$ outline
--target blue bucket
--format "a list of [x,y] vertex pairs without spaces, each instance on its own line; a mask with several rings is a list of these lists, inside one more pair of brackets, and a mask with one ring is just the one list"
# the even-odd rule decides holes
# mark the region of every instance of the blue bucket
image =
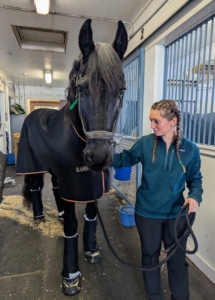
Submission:
[[136,226],[135,219],[134,220],[134,215],[135,209],[134,211],[134,206],[130,205],[128,205],[120,207],[119,211],[120,213],[120,220],[122,225],[126,227],[132,227]]
[[118,180],[124,181],[129,180],[130,180],[131,175],[132,167],[125,167],[121,168],[114,168],[115,172],[114,178]]
[[7,156],[7,161],[6,165],[8,166],[9,165],[15,165],[15,154],[13,153],[9,153],[11,154],[5,154],[6,158]]

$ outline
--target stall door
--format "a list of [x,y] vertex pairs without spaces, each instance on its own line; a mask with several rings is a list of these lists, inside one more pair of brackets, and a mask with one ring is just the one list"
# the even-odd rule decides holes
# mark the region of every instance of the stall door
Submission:
[[[126,82],[126,91],[124,96],[123,105],[118,122],[116,133],[114,137],[116,142],[115,151],[118,152],[122,152],[123,149],[127,149],[131,148],[136,141],[142,134],[142,112],[143,90],[143,81],[144,59],[144,49],[141,49],[124,62],[124,71]],[[113,187],[121,197],[131,204],[134,204],[136,195],[136,190],[140,183],[140,164],[132,167],[131,179],[127,181],[120,181],[115,179],[114,176],[115,172],[113,168],[113,178],[112,183]]]

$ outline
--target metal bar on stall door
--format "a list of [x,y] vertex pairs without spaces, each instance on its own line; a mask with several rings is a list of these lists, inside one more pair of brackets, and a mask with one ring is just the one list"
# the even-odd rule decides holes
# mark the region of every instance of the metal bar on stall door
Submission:
[[197,77],[196,94],[195,102],[194,115],[194,124],[193,129],[194,127],[193,134],[193,141],[196,142],[197,142],[197,139],[196,134],[198,134],[198,130],[196,130],[197,124],[197,120],[198,98],[199,78],[200,80],[200,67],[201,51],[202,33],[202,26],[200,26],[197,30],[197,35],[199,30],[199,37],[198,58],[197,67],[198,65]]
[[134,115],[135,126],[134,137],[137,137],[137,112],[136,110],[137,106],[136,104],[138,100],[137,94],[138,96],[138,64],[139,58],[137,58],[135,62],[136,65],[135,70],[135,100]]
[[[213,113],[215,97],[215,68],[214,66],[213,78],[212,88],[211,103],[210,115],[209,128],[209,132],[208,136],[209,136],[208,144],[211,145],[212,143],[212,134],[213,134],[213,145],[215,145],[215,131],[212,133],[213,121]],[[215,29],[214,28],[215,24],[214,20],[215,20],[215,18],[213,18],[212,27],[212,29],[213,33]],[[215,66],[215,52],[214,54],[214,64]]]
[[[135,97],[135,116],[134,114],[135,122],[136,122],[135,125],[135,136],[136,138],[138,133],[137,130],[138,123],[137,110],[138,94],[138,80],[139,82],[138,76],[138,72],[139,74],[138,70],[140,57],[136,60],[136,66],[135,81],[136,90]],[[140,101],[142,101],[141,99]]]
[[[142,118],[143,106],[144,82],[144,51],[143,47],[140,51],[140,54],[138,58],[138,72],[137,81],[138,79],[137,86],[137,92],[138,90],[137,99],[137,137],[141,137],[142,135]],[[140,186],[141,182],[141,166],[139,163],[136,168],[136,188]]]
[[[129,67],[128,78],[129,84],[128,95],[127,110],[128,112],[129,110],[129,105],[131,97],[131,78],[132,66],[133,62],[132,62]],[[126,131],[125,135],[128,135],[128,133],[130,126],[130,118],[129,116],[126,116],[124,117],[128,119],[123,120],[126,122],[124,123],[128,125],[126,127]]]
[[174,56],[173,58],[174,54],[174,42],[171,46],[171,65],[170,63],[171,68],[170,83],[170,92],[169,99],[173,99],[172,98],[173,85],[174,79],[173,67],[174,65]]
[[165,51],[164,66],[165,66],[164,69],[164,73],[163,88],[163,99],[168,99],[167,91],[168,85],[168,57],[169,47],[166,47]]
[[124,124],[125,115],[126,113],[127,103],[128,95],[129,87],[128,76],[129,66],[130,65],[126,66],[125,73],[126,71],[125,75],[126,83],[126,91],[124,99],[124,104],[122,112],[121,125],[121,132],[122,138],[125,134],[126,127],[126,124]]
[[171,88],[171,79],[172,73],[171,75],[172,65],[171,67],[172,59],[171,61],[172,55],[172,45],[168,46],[170,47],[170,49],[169,53],[170,51],[169,56],[169,88],[168,99],[170,99],[171,95],[170,96]]
[[133,113],[133,109],[134,93],[134,82],[135,84],[134,77],[134,73],[136,65],[135,62],[136,64],[136,58],[133,63],[133,66],[131,75],[132,81],[131,92],[132,96],[130,100],[131,106],[131,122],[130,135],[133,136],[133,117],[134,119]]
[[195,29],[192,33],[192,34],[194,37],[194,43],[193,56],[192,73],[192,80],[191,97],[190,112],[190,116],[188,132],[189,132],[188,139],[192,139],[191,133],[192,129],[192,126],[191,126],[194,115],[193,110],[193,102],[194,86],[194,81],[196,85],[197,83],[197,81],[195,79],[195,66],[196,54],[197,38],[197,30]]
[[[215,69],[214,67],[213,81],[212,88],[211,105],[210,119],[209,126],[209,139],[208,143],[209,145],[213,145],[215,146],[215,131],[214,129],[213,136],[213,144],[212,143],[212,134],[213,122],[215,122],[213,117],[213,110],[215,102],[215,73]],[[215,61],[215,54],[214,56],[214,63]]]
[[[136,72],[136,76],[135,74],[136,78],[135,76],[136,80],[136,94],[135,98],[136,96],[135,109],[135,118],[136,122],[135,137],[139,136],[138,135],[138,110],[137,112],[138,104],[137,106],[139,100],[140,101],[142,102],[142,99],[139,99],[138,94],[139,96],[138,92],[138,88],[139,76],[140,71],[139,73],[139,62],[141,58],[139,57],[136,61],[136,67],[137,65]],[[142,85],[143,87],[143,82]],[[142,112],[141,113],[142,115]]]
[[[140,55],[138,59],[138,75],[137,80],[138,78],[137,87],[138,92],[137,105],[137,137],[139,137],[139,139],[142,135],[143,117],[143,104],[144,98],[143,100],[144,90],[144,68],[145,58],[144,51],[143,47],[140,51]],[[140,182],[140,167],[139,169],[139,184]]]
[[203,144],[208,144],[208,140],[206,143],[206,128],[208,120],[207,119],[208,103],[209,85],[210,78],[211,64],[211,55],[212,51],[213,33],[213,19],[207,23],[207,26],[209,22],[211,22],[211,28],[209,44],[209,49],[208,62],[208,66],[207,83],[206,93],[205,108],[205,114],[203,130]]
[[175,93],[174,100],[177,100],[178,99],[177,95],[178,87],[178,73],[179,57],[179,41],[176,41],[176,44],[177,48],[176,46],[177,51],[176,56],[176,79],[175,77],[176,82],[175,89]]
[[207,35],[208,24],[207,23],[202,26],[206,25],[205,26],[205,30],[204,35],[205,33],[204,40],[203,57],[202,75],[201,91],[200,102],[200,109],[199,116],[198,133],[198,137],[197,142],[199,143],[202,141],[200,140],[201,134],[201,129],[202,123],[201,125],[202,113],[202,109],[203,103],[202,98],[203,100],[204,81],[205,69],[206,51]]
[[[172,77],[172,92],[171,99],[174,99],[173,94],[174,94],[175,84],[174,86],[175,80],[175,63],[173,63],[173,70],[172,74],[173,72]],[[174,42],[173,47],[173,62],[175,62],[175,55],[176,49],[176,45]]]
[[182,78],[183,62],[183,58],[184,44],[184,40],[183,38],[181,39],[180,40],[182,44],[181,47],[181,54],[180,69],[180,84],[179,88],[180,86],[179,93],[179,107],[181,111],[182,108],[182,102],[181,104],[182,92],[183,87]]
[[[186,81],[186,73],[187,57],[187,44],[188,44],[187,42],[188,36],[186,36],[182,38],[185,39],[185,49],[184,64],[183,77],[184,79],[182,87],[182,106],[181,110],[182,114],[183,126],[184,124],[184,103],[186,99],[185,98]],[[185,138],[186,136],[186,131],[185,133]]]
[[187,91],[186,95],[187,93],[186,99],[187,99],[186,103],[186,107],[185,112],[186,110],[185,117],[185,127],[186,137],[190,136],[189,135],[188,128],[188,113],[189,115],[188,108],[189,99],[190,83],[190,72],[191,60],[192,44],[192,34],[190,34],[192,33],[188,34],[188,44],[190,44],[189,47],[189,52],[188,56],[189,54],[188,70],[188,74],[186,74],[187,80]]

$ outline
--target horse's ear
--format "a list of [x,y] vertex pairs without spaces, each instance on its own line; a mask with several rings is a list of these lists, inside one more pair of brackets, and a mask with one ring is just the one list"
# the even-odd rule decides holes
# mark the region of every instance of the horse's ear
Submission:
[[127,32],[124,25],[122,21],[119,21],[118,24],[118,28],[117,30],[115,39],[113,43],[113,47],[118,54],[120,59],[122,60],[123,58],[123,56],[127,48],[128,41],[128,37]]
[[79,47],[82,53],[84,61],[85,60],[86,60],[95,47],[93,39],[93,34],[91,26],[91,19],[87,19],[82,26],[80,30],[79,37]]

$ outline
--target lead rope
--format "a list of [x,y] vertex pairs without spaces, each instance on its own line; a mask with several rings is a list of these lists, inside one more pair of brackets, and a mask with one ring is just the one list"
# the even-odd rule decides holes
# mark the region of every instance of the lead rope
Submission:
[[[96,194],[96,186],[94,170],[93,172],[94,196],[94,200],[97,213],[99,220],[105,239],[110,250],[119,262],[128,267],[136,270],[143,271],[153,271],[159,268],[167,262],[170,258],[178,249],[179,248],[185,252],[185,253],[192,254],[196,253],[198,249],[198,243],[193,231],[192,228],[191,228],[194,222],[196,213],[191,213],[189,218],[188,212],[189,208],[189,204],[184,205],[181,209],[175,221],[174,228],[174,233],[175,243],[174,243],[169,247],[165,250],[166,255],[165,259],[160,262],[157,266],[150,268],[144,268],[135,266],[128,263],[121,259],[115,251],[111,245],[104,226],[100,213],[97,203]],[[189,231],[193,239],[194,245],[194,249],[190,251],[183,249],[181,245],[180,246],[180,241],[187,235]],[[186,208],[186,219],[187,227],[188,227],[178,239],[177,233],[178,223],[182,213]]]

